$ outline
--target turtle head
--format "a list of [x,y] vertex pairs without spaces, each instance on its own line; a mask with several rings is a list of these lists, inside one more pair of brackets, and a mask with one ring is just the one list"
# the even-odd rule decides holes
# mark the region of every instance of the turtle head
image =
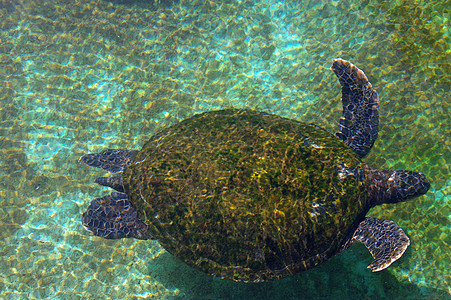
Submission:
[[425,194],[430,189],[430,184],[423,173],[404,170],[386,170],[388,169],[381,170],[368,168],[365,183],[367,187],[369,203],[371,207],[385,203],[393,203],[402,202]]

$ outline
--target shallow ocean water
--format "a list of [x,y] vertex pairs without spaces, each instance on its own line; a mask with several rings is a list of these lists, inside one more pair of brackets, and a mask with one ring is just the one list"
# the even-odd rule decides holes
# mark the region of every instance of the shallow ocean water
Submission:
[[[155,1],[53,0],[47,1],[1,0],[0,5],[0,229],[0,299],[254,299],[371,298],[440,299],[451,298],[450,253],[451,236],[450,165],[450,90],[451,86],[449,8],[446,1],[275,1]],[[396,221],[410,237],[411,245],[401,259],[385,271],[372,273],[365,267],[373,260],[365,247],[357,243],[349,250],[315,269],[279,281],[260,284],[242,284],[210,277],[186,266],[164,250],[154,241],[119,240],[110,241],[91,236],[81,226],[80,217],[91,199],[109,193],[92,182],[104,172],[88,168],[77,161],[82,154],[110,148],[139,149],[148,137],[165,127],[200,112],[229,107],[249,107],[316,124],[334,133],[341,113],[340,87],[329,66],[337,56],[349,60],[364,71],[380,96],[380,136],[365,162],[376,167],[421,170],[433,183],[428,194],[410,202],[374,208],[369,215]]]

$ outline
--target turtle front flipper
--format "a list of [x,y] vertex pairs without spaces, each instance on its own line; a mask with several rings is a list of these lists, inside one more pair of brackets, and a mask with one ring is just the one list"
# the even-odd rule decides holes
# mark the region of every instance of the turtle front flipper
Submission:
[[398,225],[392,221],[386,220],[381,220],[373,217],[369,217],[362,221],[359,225],[353,236],[353,240],[357,240],[363,243],[367,247],[374,259],[374,261],[368,266],[373,272],[380,271],[390,266],[395,261],[401,257],[410,244],[410,241],[408,237]]
[[144,240],[152,238],[148,232],[146,224],[139,219],[137,211],[135,209],[129,201],[126,194],[114,192],[109,195],[92,200],[87,210],[83,213],[82,220],[83,227],[95,235],[108,239],[130,238],[131,237]]
[[135,150],[112,149],[108,149],[99,153],[87,154],[82,156],[79,161],[81,161],[89,166],[94,167],[101,168],[111,173],[117,173],[123,171],[133,160],[139,151]]
[[363,157],[369,152],[377,137],[379,118],[378,111],[379,107],[378,98],[378,93],[373,89],[364,72],[349,62],[341,59],[334,59],[333,64],[331,68],[338,78],[342,87],[342,98],[343,112],[339,122],[339,131],[335,135],[343,141],[361,157]]

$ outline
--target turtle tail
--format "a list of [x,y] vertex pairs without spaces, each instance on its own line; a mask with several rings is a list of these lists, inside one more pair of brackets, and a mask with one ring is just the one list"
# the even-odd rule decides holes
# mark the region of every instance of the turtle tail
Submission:
[[103,169],[111,173],[117,173],[123,171],[133,160],[139,151],[135,150],[112,149],[108,149],[99,153],[95,153],[83,155],[79,160],[89,166]]

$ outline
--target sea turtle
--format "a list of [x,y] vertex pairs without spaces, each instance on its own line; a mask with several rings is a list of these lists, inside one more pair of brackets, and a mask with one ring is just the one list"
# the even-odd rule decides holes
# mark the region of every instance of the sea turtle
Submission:
[[331,68],[341,82],[343,111],[339,124],[339,131],[334,135],[317,126],[263,112],[244,109],[227,109],[202,113],[162,130],[145,143],[141,151],[109,149],[97,154],[86,154],[79,159],[90,166],[121,174],[115,177],[99,177],[95,182],[117,190],[109,195],[92,200],[82,219],[83,226],[93,234],[108,239],[133,237],[139,239],[156,239],[168,251],[188,264],[206,273],[223,278],[246,282],[257,282],[279,279],[312,268],[349,248],[355,240],[362,242],[375,259],[368,267],[373,271],[379,271],[386,268],[403,254],[411,241],[395,222],[365,216],[369,209],[379,204],[401,202],[426,193],[431,186],[422,173],[400,170],[374,169],[361,161],[371,148],[378,134],[378,95],[363,72],[351,63],[341,59],[335,59]]

